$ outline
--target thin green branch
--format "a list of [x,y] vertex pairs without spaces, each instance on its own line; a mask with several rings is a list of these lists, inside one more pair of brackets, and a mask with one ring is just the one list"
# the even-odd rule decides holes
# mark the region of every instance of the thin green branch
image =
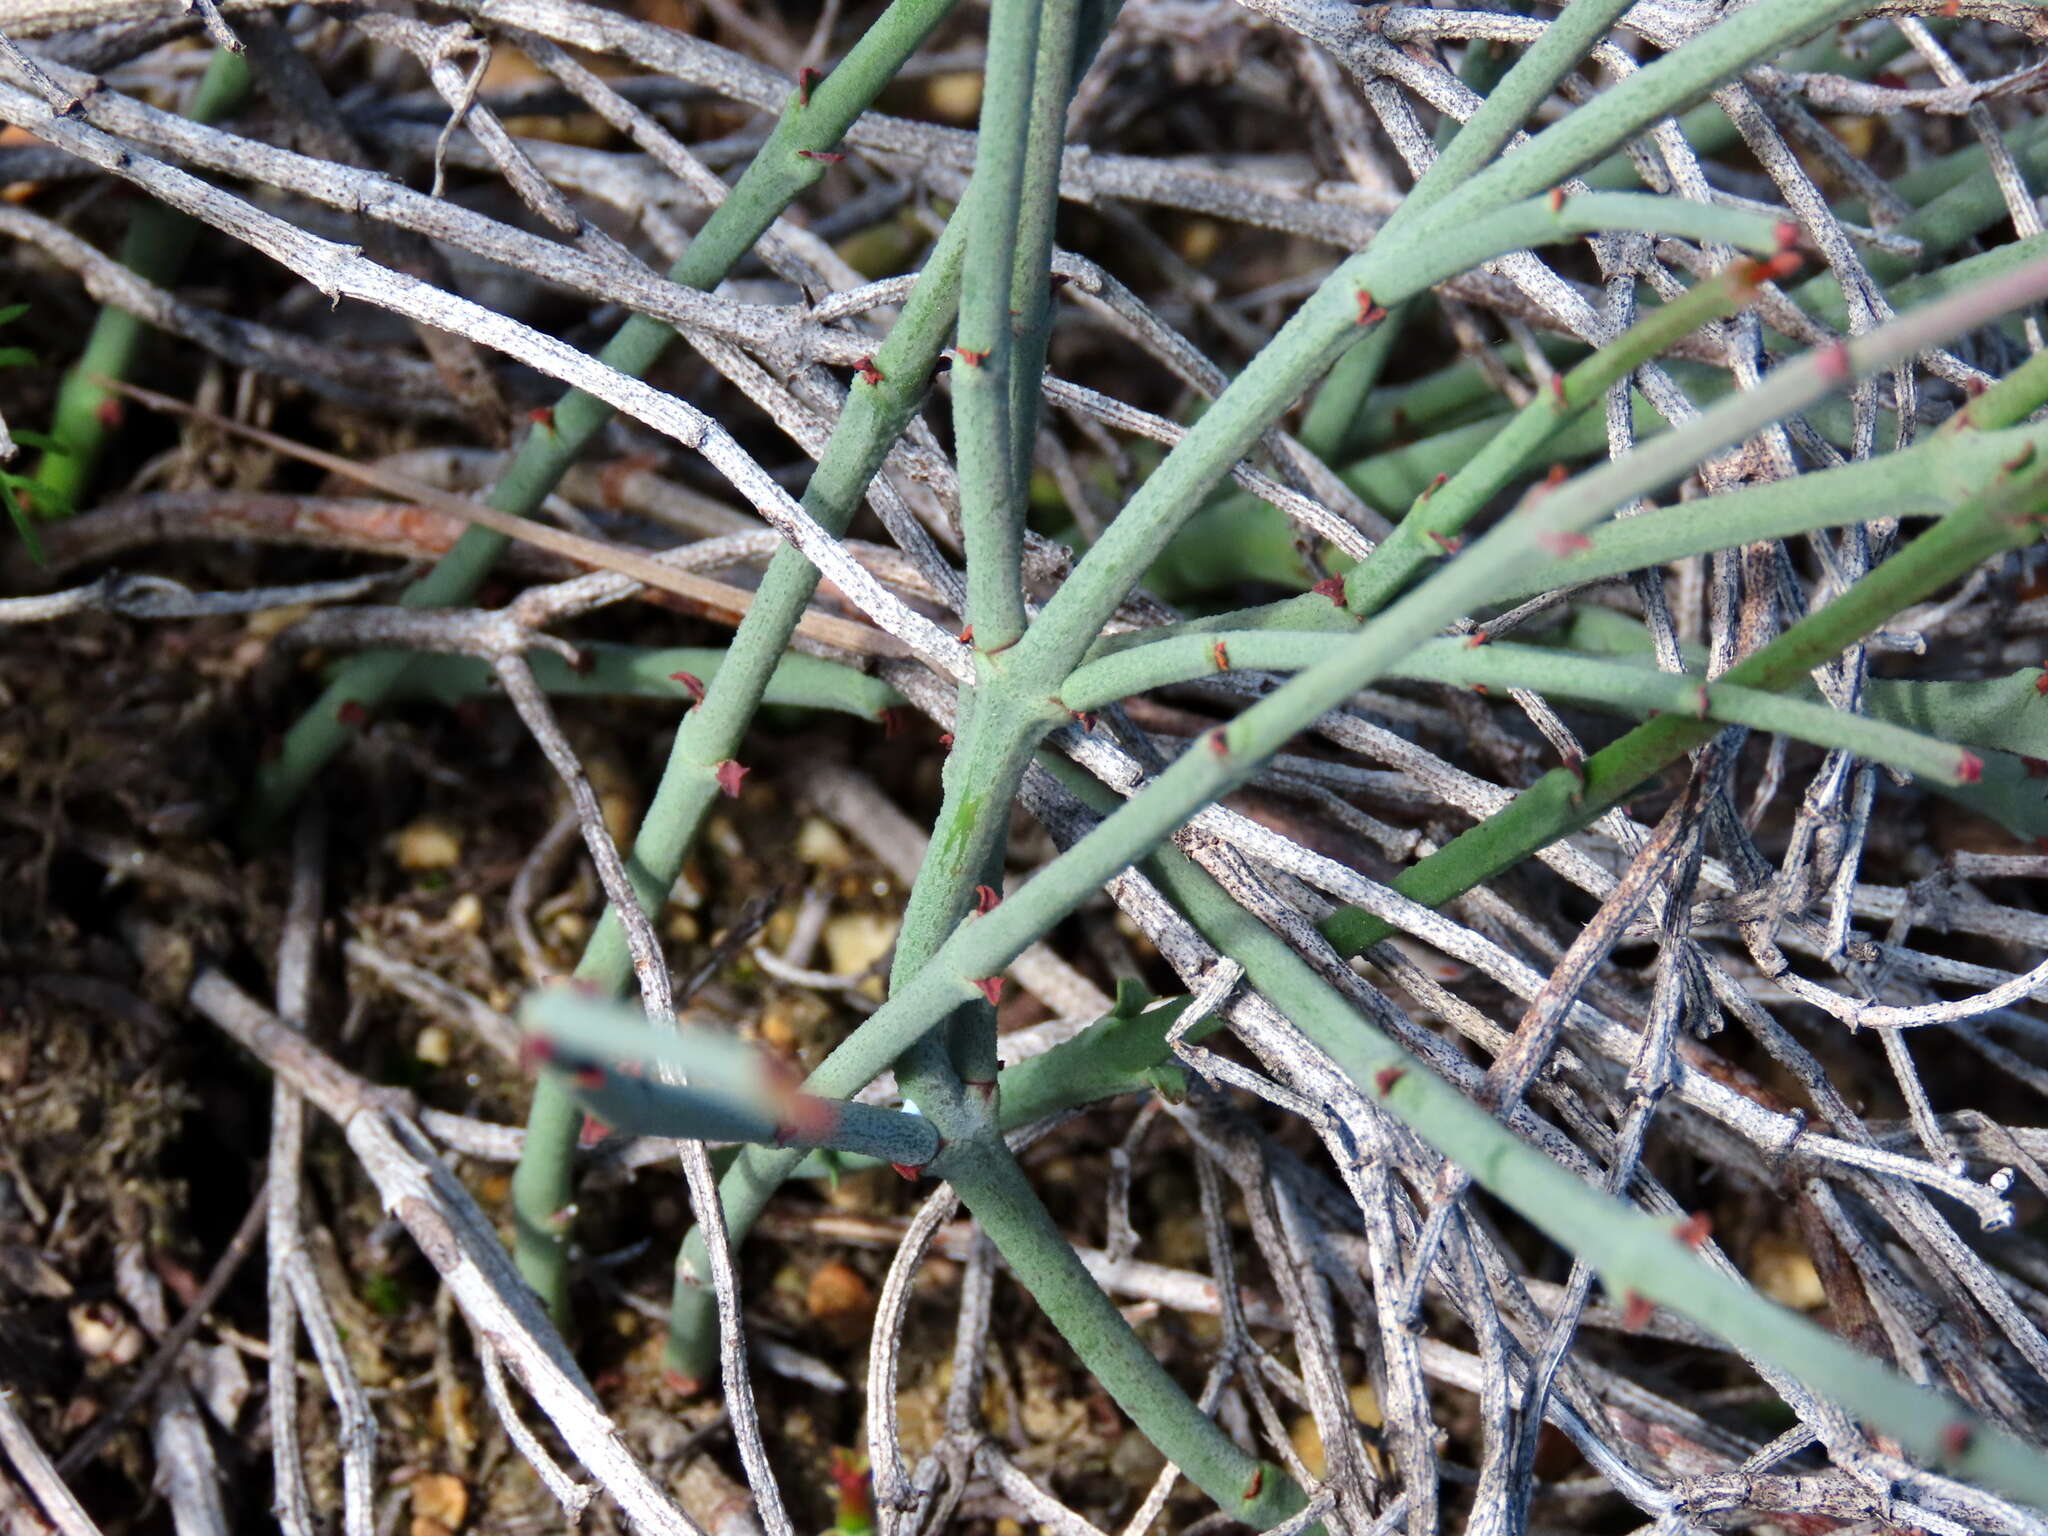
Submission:
[[[783,212],[827,171],[831,149],[959,0],[891,0],[891,4],[825,79],[807,90],[795,90],[766,143],[668,275],[676,283],[708,291],[724,279]],[[377,652],[353,658],[288,733],[278,756],[258,771],[250,820],[258,828],[273,826],[354,732],[355,723],[382,701],[409,663],[404,653]],[[569,390],[520,447],[487,500],[498,511],[530,517],[611,415],[610,407],[578,390]],[[471,528],[433,569],[407,589],[401,601],[412,607],[451,606],[470,597],[507,542],[489,529]],[[665,323],[634,315],[597,355],[608,367],[643,378],[676,335]]]
[[[1041,14],[1013,253],[1009,308],[1013,342],[1009,378],[1008,415],[1012,448],[1011,484],[1020,497],[1016,516],[1021,524],[1028,504],[1044,372],[1054,320],[1050,266],[1059,212],[1058,181],[1063,158],[1068,109],[1087,60],[1079,50],[1086,47],[1093,56],[1081,0],[1049,0]],[[1091,19],[1106,26],[1115,7],[1103,7],[1109,14]]]
[[[577,648],[585,664],[575,669],[553,652],[534,651],[528,659],[536,681],[549,694],[588,697],[631,697],[688,702],[696,685],[714,682],[729,662],[730,650],[695,647],[646,648],[605,642],[580,642]],[[761,704],[843,712],[873,722],[904,701],[889,684],[847,665],[801,654],[779,654],[761,694]],[[445,705],[497,691],[491,664],[477,658],[436,654],[419,656],[397,686],[394,696],[428,698]]]
[[[959,329],[951,383],[960,487],[960,518],[967,565],[967,618],[979,653],[997,654],[1017,642],[1026,624],[1021,578],[1025,494],[1012,426],[1015,319],[1019,317],[1017,280],[1026,252],[1019,240],[1037,82],[1064,107],[1069,80],[1065,61],[1055,71],[1041,71],[1040,36],[1049,9],[1060,13],[1052,28],[1071,50],[1075,0],[996,0],[990,14],[988,52],[977,143],[977,176],[985,188],[972,207],[955,213],[968,222],[967,260],[961,283]],[[1041,199],[1058,195],[1041,180],[1032,192]]]
[[[1440,638],[1399,656],[1385,668],[1388,676],[1489,690],[1528,689],[1549,698],[1573,698],[1638,716],[1674,713],[1781,734],[1828,748],[1839,748],[1888,766],[1950,784],[1970,782],[1982,763],[1950,742],[1871,717],[1834,709],[1826,704],[1606,659],[1534,646]],[[1221,665],[1279,672],[1303,671],[1327,656],[1332,641],[1326,632],[1261,630],[1178,636],[1124,650],[1082,666],[1061,693],[1076,710],[1094,711],[1146,690],[1215,675]]]
[[[66,515],[79,505],[99,464],[102,447],[121,421],[120,403],[101,380],[127,380],[150,327],[119,307],[103,306],[76,362],[66,372],[59,389],[49,434],[56,446],[42,455],[32,473],[38,516]],[[185,213],[150,198],[134,208],[121,250],[120,261],[144,281],[162,287],[174,285],[187,262],[201,226]],[[251,80],[247,55],[219,48],[211,56],[186,114],[194,123],[211,124],[240,111],[248,96]]]
[[733,1035],[703,1028],[654,1028],[638,1010],[559,987],[531,994],[519,1012],[530,1056],[587,1113],[616,1132],[686,1140],[731,1141],[842,1152],[904,1167],[923,1167],[939,1152],[939,1135],[929,1120],[852,1101],[814,1098],[791,1090],[780,1063]]
[[[2048,426],[1989,431],[1940,432],[1908,449],[1766,485],[1746,487],[1713,498],[1711,517],[1702,517],[1700,503],[1676,503],[1594,529],[1584,550],[1511,574],[1489,599],[1504,603],[1746,543],[1783,538],[1874,519],[1938,516],[1953,505],[1959,489],[1982,484],[2008,461],[2048,448]],[[2048,384],[2048,368],[2039,375]]]
[[[1162,842],[1187,816],[1231,790],[1295,733],[1479,601],[1530,553],[1682,469],[1674,458],[1644,453],[1647,465],[1604,466],[1504,523],[1466,555],[1395,603],[1299,677],[1195,744],[1142,791],[999,906],[966,922],[912,975],[899,979],[894,997],[835,1050],[807,1084],[809,1092],[848,1094],[922,1038],[1033,939],[1131,862]],[[1733,671],[1725,681],[1740,687],[1782,688],[1925,592],[1996,551],[2032,537],[2032,527],[2013,520],[2036,509],[2048,476],[2018,482],[2009,476],[1866,577],[1830,606]],[[2006,281],[1993,292],[1945,302],[1864,337],[1860,351],[1833,348],[1825,365],[1783,368],[1755,394],[1726,401],[1690,432],[1694,452],[1708,451],[1767,405],[1781,410],[1847,379],[1852,365],[1875,366],[1951,326],[1976,324],[1997,303],[2025,302],[2025,285]],[[1545,1226],[1611,1273],[1622,1267],[1655,1297],[1688,1312],[1688,1296],[1657,1260],[1587,1233],[1576,1217],[1563,1227]],[[1560,809],[1583,799],[1587,816],[1609,803],[1619,774],[1598,758],[1588,761],[1584,787],[1567,773],[1549,796],[1524,796],[1538,811],[1574,825]],[[1463,1134],[1475,1123],[1504,1138],[1494,1123],[1459,1100],[1459,1139],[1442,1147],[1492,1187],[1514,1142],[1495,1141],[1475,1163]],[[728,1182],[736,1207],[757,1206],[790,1162],[750,1152],[742,1155]],[[1704,1309],[1713,1325],[1743,1330],[1740,1341],[1775,1360],[1786,1336],[1747,1313],[1732,1317],[1718,1301]],[[1659,734],[1676,752],[1711,726],[1666,716],[1624,740]],[[1547,1181],[1561,1180],[1578,1193],[1580,1216],[1610,1220],[1612,1206],[1545,1162]],[[1832,1354],[1820,1368],[1831,1382],[1856,1377]],[[2002,1478],[2014,1472],[2001,1450],[1988,1458]],[[1884,1409],[1880,1390],[1856,1398]],[[1555,1213],[1531,1210],[1539,1226]]]

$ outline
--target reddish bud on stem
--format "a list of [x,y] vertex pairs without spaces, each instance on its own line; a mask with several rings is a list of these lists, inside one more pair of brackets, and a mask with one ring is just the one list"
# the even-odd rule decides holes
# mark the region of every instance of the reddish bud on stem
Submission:
[[1332,576],[1319,581],[1310,589],[1316,594],[1327,598],[1339,608],[1345,607],[1344,583],[1342,577]]
[[1806,263],[1799,252],[1792,250],[1782,250],[1760,265],[1763,275],[1771,281],[1782,282],[1798,274]]
[[679,684],[687,691],[694,703],[701,703],[706,695],[706,687],[702,680],[688,671],[678,671],[670,675],[670,680]]
[[721,791],[728,797],[738,798],[744,778],[750,770],[736,760],[728,759],[719,763],[715,770],[716,781]]
[[1374,1078],[1375,1088],[1380,1097],[1386,1097],[1401,1078],[1406,1075],[1405,1069],[1397,1067],[1388,1067],[1376,1073]]
[[1709,1215],[1701,1211],[1690,1216],[1674,1229],[1674,1235],[1688,1248],[1698,1249],[1704,1244],[1711,1232],[1712,1223]]
[[813,87],[823,78],[823,72],[815,67],[806,66],[800,69],[798,75],[798,89],[800,105],[806,106],[810,104]]
[[1626,1289],[1622,1323],[1625,1331],[1635,1332],[1647,1325],[1654,1313],[1654,1304],[1635,1289]]
[[980,884],[975,887],[976,904],[975,909],[976,915],[983,916],[994,910],[1001,900],[1000,894],[990,885]]
[[992,1007],[1000,1004],[1003,987],[1003,980],[1000,976],[979,979],[973,983],[982,993]]
[[841,152],[801,149],[796,152],[800,157],[828,164],[842,163],[846,156]]

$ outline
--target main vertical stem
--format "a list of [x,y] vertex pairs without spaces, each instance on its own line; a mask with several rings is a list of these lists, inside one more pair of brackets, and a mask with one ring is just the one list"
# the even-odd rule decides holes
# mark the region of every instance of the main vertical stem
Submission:
[[[977,139],[977,178],[984,179],[985,195],[971,211],[952,384],[968,596],[967,616],[978,652],[998,654],[1021,639],[1026,623],[1021,581],[1025,474],[1015,451],[1012,411],[1014,332],[1021,315],[1016,276],[1024,251],[1018,238],[1025,211],[1027,152],[1032,129],[1042,21],[1048,11],[1064,11],[1070,49],[1073,0],[995,0],[991,13],[984,92]],[[1062,66],[1057,95],[1063,111],[1066,83]]]
[[[1032,689],[985,660],[986,685],[963,690],[954,747],[947,760],[938,829],[908,904],[894,956],[892,982],[911,976],[968,912],[976,885],[1000,891],[1007,819],[1033,741],[1061,716],[1049,702],[1051,687]],[[961,279],[962,298],[972,280],[994,276],[999,308],[993,341],[1029,330],[1042,338],[1029,349],[1034,419],[1049,282],[1023,283],[1036,309],[1013,315],[1010,291],[1029,260],[1024,248],[1044,248],[1035,259],[1042,280],[1047,274],[1066,103],[1114,17],[1116,0],[1056,0],[1034,18],[1036,52],[1028,53],[1030,105],[1020,118],[1008,102],[990,109],[994,119],[1025,135],[1021,174],[997,180],[991,174],[1007,157],[984,155],[967,197],[950,222],[943,241],[957,253],[976,237],[987,252],[983,207],[996,202],[1012,255],[1003,268],[973,257]],[[975,569],[1012,570],[1011,538],[1021,544],[1022,503],[1004,503],[965,470],[969,457],[1001,479],[1022,485],[1028,472],[1028,437],[1020,450],[1007,417],[1009,400],[978,388],[992,377],[982,368],[956,366],[952,379],[956,400],[964,388],[972,401],[962,419],[963,499],[978,498],[963,518],[969,530],[970,583]],[[978,1001],[960,1009],[898,1064],[907,1094],[959,1137],[993,1132],[995,1105],[983,1097],[995,1083],[994,1009]],[[707,1257],[700,1232],[691,1231],[677,1260],[668,1363],[687,1379],[707,1374],[714,1349],[712,1298],[700,1282]],[[794,1157],[755,1149],[740,1156],[721,1181],[726,1221],[735,1241],[744,1235],[795,1162]],[[1015,49],[989,73],[1015,84]]]

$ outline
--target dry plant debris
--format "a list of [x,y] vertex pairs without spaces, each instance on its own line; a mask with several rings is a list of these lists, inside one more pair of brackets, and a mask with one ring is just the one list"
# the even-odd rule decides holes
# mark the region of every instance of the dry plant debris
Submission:
[[[891,5],[6,0],[0,4],[0,493],[15,521],[0,646],[0,1520],[8,1532],[514,1533],[572,1523],[694,1536],[1041,1531],[1718,1529],[2048,1532],[2038,1454],[2048,1442],[2048,1089],[2043,512],[2048,26],[2020,0],[1582,0],[1536,13],[1286,0],[897,0]],[[701,1073],[568,1055],[546,1000],[633,987],[643,1015],[739,1042],[782,1121],[759,1136]]]

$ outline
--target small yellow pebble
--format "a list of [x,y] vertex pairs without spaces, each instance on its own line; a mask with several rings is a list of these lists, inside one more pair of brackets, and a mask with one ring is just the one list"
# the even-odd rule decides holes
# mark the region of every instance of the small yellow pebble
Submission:
[[671,942],[684,943],[693,943],[701,936],[701,926],[695,915],[682,907],[671,907],[666,915],[663,932]]
[[799,827],[794,846],[797,857],[806,863],[827,870],[843,870],[853,862],[852,852],[836,827],[821,817],[809,816]]
[[1358,1421],[1370,1427],[1377,1428],[1384,1426],[1384,1419],[1375,1390],[1370,1382],[1361,1382],[1349,1388],[1348,1399],[1353,1414]]
[[430,1473],[415,1478],[410,1487],[411,1503],[415,1522],[431,1521],[450,1531],[458,1529],[466,1518],[469,1499],[468,1490],[459,1478],[447,1473]]
[[971,71],[956,71],[933,76],[927,84],[926,92],[928,108],[936,115],[954,122],[971,122],[978,116],[983,90],[983,81],[980,73]]
[[762,1042],[779,1050],[789,1050],[797,1044],[799,1037],[793,1012],[778,1001],[772,1001],[765,1007],[758,1024],[758,1033]]
[[852,1312],[864,1312],[873,1306],[872,1292],[864,1277],[850,1265],[841,1260],[833,1259],[820,1266],[811,1276],[806,1285],[806,1306],[811,1315],[821,1320]]
[[1290,1429],[1290,1439],[1296,1453],[1311,1476],[1321,1480],[1326,1470],[1326,1454],[1313,1416],[1303,1414],[1296,1419]]
[[446,1029],[438,1025],[428,1025],[421,1030],[415,1041],[415,1055],[418,1060],[430,1066],[446,1067],[452,1058],[452,1038]]
[[549,926],[554,937],[565,945],[578,945],[588,936],[589,922],[581,912],[564,911],[555,915]]
[[1786,1235],[1771,1233],[1759,1238],[1753,1249],[1751,1263],[1753,1284],[1766,1296],[1782,1305],[1799,1310],[1813,1310],[1826,1304],[1827,1296],[1814,1264],[1802,1245]]
[[298,604],[263,610],[251,615],[244,625],[245,632],[254,639],[267,640],[309,617],[313,610],[311,605]]
[[738,831],[735,823],[727,816],[720,815],[710,818],[706,824],[704,835],[707,843],[722,857],[732,861],[743,857],[746,851],[745,844]]
[[638,803],[634,795],[622,790],[616,790],[600,795],[600,810],[607,829],[616,844],[623,850],[631,848],[638,821]]
[[89,1358],[107,1361],[118,1366],[130,1364],[140,1355],[146,1343],[144,1335],[121,1309],[109,1301],[96,1301],[76,1304],[70,1309],[69,1319],[74,1339],[80,1351]]
[[449,868],[458,863],[461,855],[460,837],[446,824],[432,818],[422,818],[402,829],[396,836],[396,859],[402,869],[417,872]]
[[466,934],[474,934],[480,931],[483,923],[484,911],[480,898],[473,892],[464,892],[452,903],[445,922],[455,931]]
[[1219,249],[1224,237],[1222,227],[1212,220],[1197,217],[1189,221],[1182,229],[1176,243],[1180,255],[1191,264],[1202,265],[1209,261]]
[[[832,972],[847,975],[864,971],[888,953],[895,940],[899,925],[897,917],[871,912],[853,912],[837,915],[825,924],[822,935]],[[862,983],[862,990],[878,1001],[886,996],[885,977],[874,976]]]

